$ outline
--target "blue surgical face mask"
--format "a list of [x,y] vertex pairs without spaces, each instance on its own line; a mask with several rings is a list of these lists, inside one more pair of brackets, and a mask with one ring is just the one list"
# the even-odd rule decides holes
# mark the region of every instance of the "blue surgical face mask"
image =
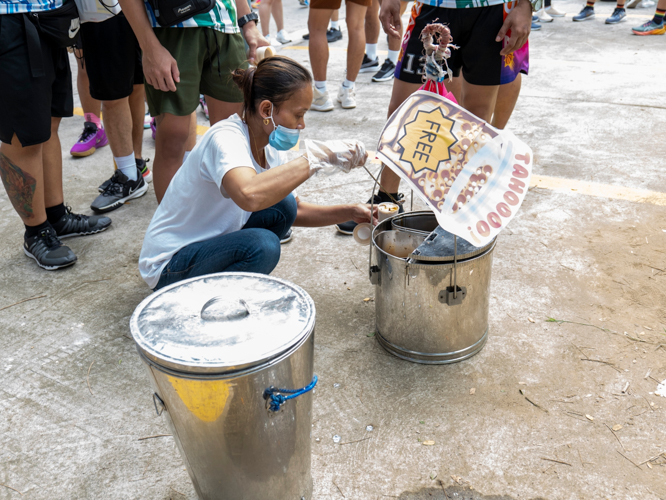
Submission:
[[273,132],[269,135],[269,144],[276,149],[282,151],[290,150],[298,144],[300,131],[299,129],[290,129],[281,125],[276,125],[273,119],[273,109],[272,107],[270,119],[275,127]]

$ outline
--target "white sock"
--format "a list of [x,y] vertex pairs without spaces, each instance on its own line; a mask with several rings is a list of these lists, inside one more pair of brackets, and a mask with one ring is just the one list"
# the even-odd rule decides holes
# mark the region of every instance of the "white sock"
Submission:
[[355,82],[353,81],[349,81],[349,80],[345,78],[342,85],[344,86],[342,87],[353,89],[355,85]]
[[400,50],[399,52],[399,50],[396,51],[390,50],[388,52],[388,59],[392,61],[395,64],[397,64]]
[[191,152],[192,151],[186,151],[184,154],[183,160],[183,164],[184,164]]
[[367,44],[366,42],[365,48],[365,52],[368,58],[373,61],[377,58],[377,44]]
[[138,178],[138,172],[134,153],[124,157],[114,157],[115,162],[118,170],[119,170],[131,180],[135,182]]
[[331,21],[330,25],[331,29],[339,30],[339,21]]
[[317,89],[323,92],[327,92],[327,88],[326,81],[315,81],[314,84]]

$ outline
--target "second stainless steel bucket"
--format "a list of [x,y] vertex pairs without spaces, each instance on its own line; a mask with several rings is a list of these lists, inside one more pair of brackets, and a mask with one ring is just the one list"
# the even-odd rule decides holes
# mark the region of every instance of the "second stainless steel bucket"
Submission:
[[[489,290],[495,241],[485,247],[459,255],[456,264],[443,255],[444,261],[417,260],[412,253],[427,237],[422,233],[436,229],[437,223],[431,212],[414,212],[413,217],[419,224],[409,224],[409,214],[401,215],[402,220],[395,224],[389,219],[374,227],[371,276],[377,286],[375,295],[377,339],[386,350],[401,358],[418,363],[441,364],[463,360],[479,352],[486,342],[488,331]],[[455,286],[456,294],[451,293]],[[431,223],[424,224],[429,218]]]

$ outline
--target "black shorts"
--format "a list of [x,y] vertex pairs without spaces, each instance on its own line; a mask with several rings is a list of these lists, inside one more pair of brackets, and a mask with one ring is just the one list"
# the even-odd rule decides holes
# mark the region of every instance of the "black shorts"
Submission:
[[73,93],[68,54],[66,49],[52,49],[41,39],[41,46],[44,75],[39,77],[32,76],[24,22],[22,14],[2,14],[0,18],[0,142],[10,143],[15,133],[23,147],[46,143],[51,135],[51,117],[73,117]]
[[121,13],[100,23],[86,22],[81,25],[81,36],[84,60],[90,84],[90,93],[93,98],[103,101],[108,101],[126,98],[132,93],[134,85],[144,84],[140,46],[124,14]]
[[451,50],[451,56],[448,60],[448,65],[454,76],[459,76],[462,68],[466,82],[476,85],[493,86],[512,82],[520,72],[527,74],[529,64],[527,43],[520,49],[508,56],[500,56],[504,41],[497,42],[495,39],[509,11],[513,7],[512,3],[483,7],[453,9],[436,7],[416,2],[413,7],[408,26],[404,36],[395,75],[397,79],[409,83],[422,83],[424,75],[424,50],[420,35],[425,26],[435,21],[449,26],[454,44],[460,48]]

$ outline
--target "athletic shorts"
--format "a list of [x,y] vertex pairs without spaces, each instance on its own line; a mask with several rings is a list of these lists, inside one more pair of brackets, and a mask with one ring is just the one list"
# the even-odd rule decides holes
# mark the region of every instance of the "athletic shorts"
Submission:
[[122,13],[99,23],[87,22],[82,24],[80,28],[84,60],[90,84],[90,93],[93,98],[103,101],[110,101],[128,97],[133,92],[133,86],[143,84],[144,80],[141,61],[141,49],[128,21]]
[[51,138],[51,117],[73,117],[73,93],[68,54],[66,48],[52,49],[41,39],[42,62],[44,74],[38,77],[33,76],[28,52],[23,14],[2,14],[0,18],[0,142],[10,143],[15,133],[23,147],[45,143]]
[[[327,9],[336,10],[340,8],[343,0],[310,0],[310,9]],[[372,3],[372,0],[346,0],[344,1],[357,4],[366,7],[370,7]]]
[[146,83],[146,98],[151,116],[169,113],[178,116],[190,115],[199,105],[199,95],[203,94],[225,102],[234,103],[243,103],[243,93],[232,80],[231,73],[236,69],[247,66],[245,42],[241,34],[225,34],[210,28],[196,27],[186,28],[153,28],[158,40],[171,54],[177,62],[180,75],[180,82],[176,83],[176,92],[163,92]]
[[447,24],[450,29],[454,44],[461,48],[451,50],[451,56],[448,60],[448,65],[454,76],[459,76],[461,69],[467,82],[475,85],[494,86],[513,82],[519,73],[527,74],[529,67],[529,50],[527,42],[519,49],[512,54],[501,56],[500,52],[509,37],[499,42],[494,41],[503,24],[504,20],[515,4],[514,2],[487,7],[452,9],[436,7],[416,2],[413,7],[409,22],[404,36],[395,75],[397,79],[409,83],[422,83],[424,78],[425,53],[420,36],[424,27],[433,22]]

